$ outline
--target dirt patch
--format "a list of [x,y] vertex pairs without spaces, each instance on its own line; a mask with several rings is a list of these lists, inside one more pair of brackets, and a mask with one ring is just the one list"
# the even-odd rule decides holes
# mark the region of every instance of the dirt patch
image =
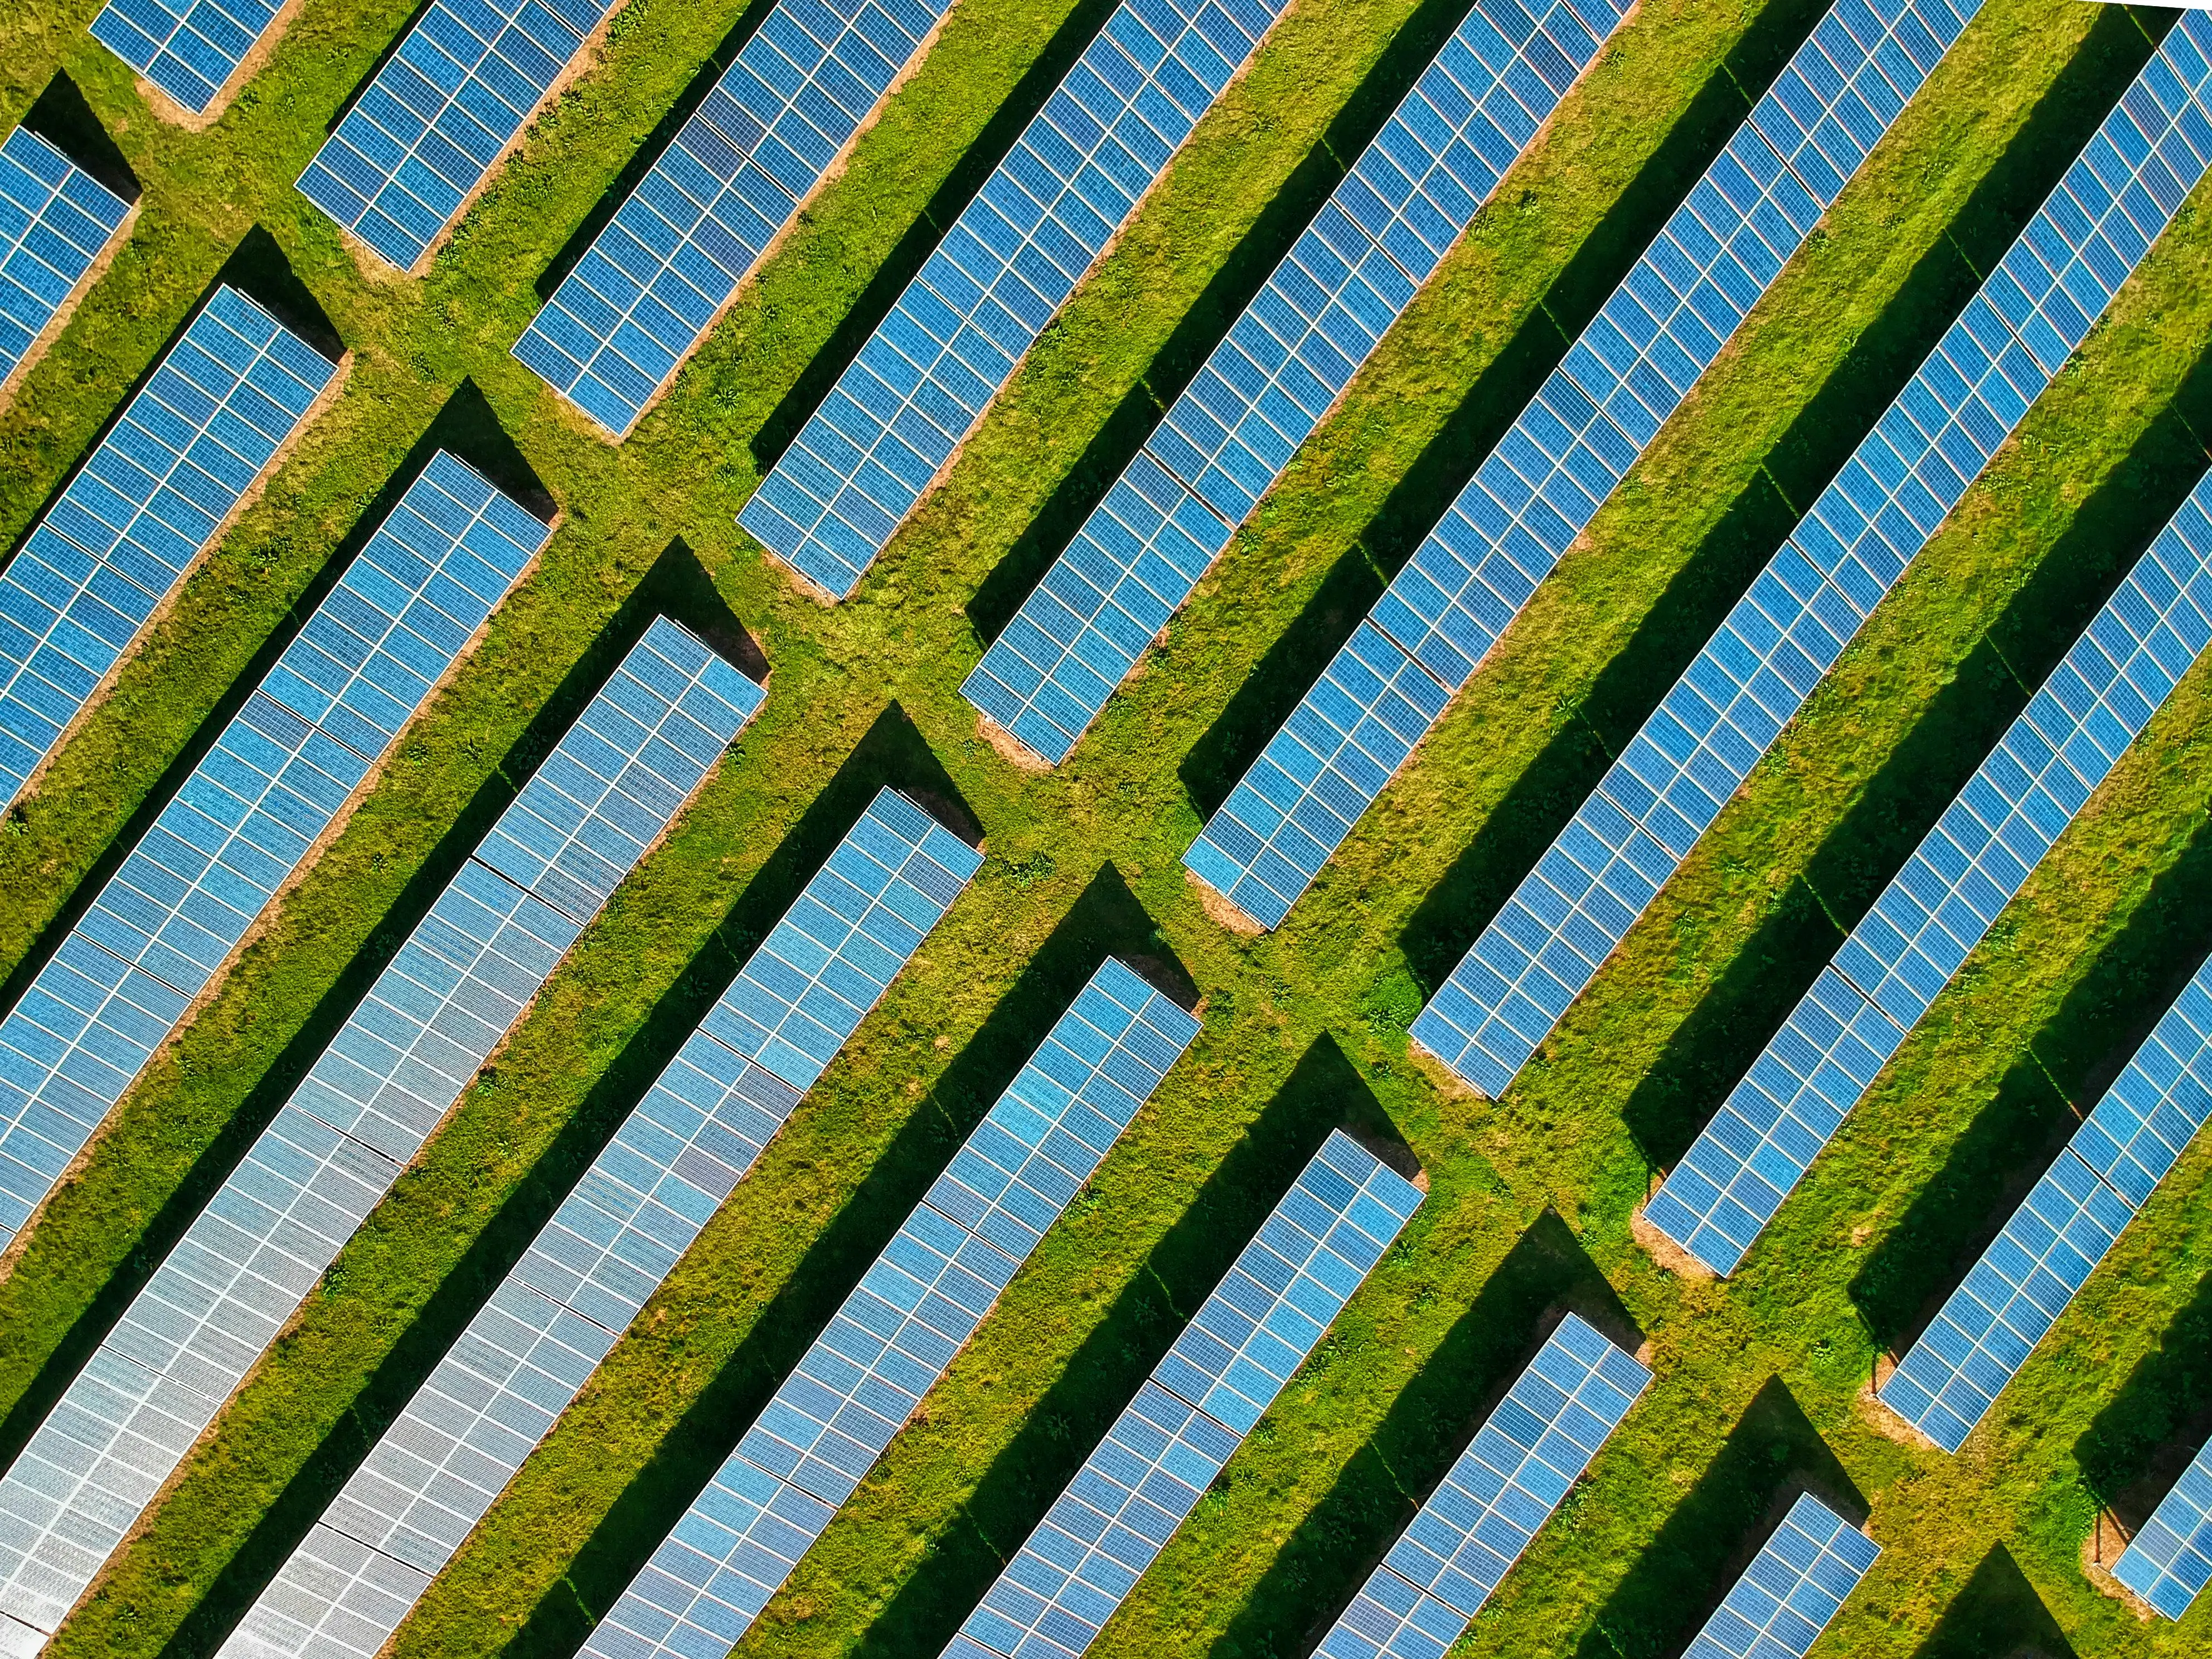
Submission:
[[1632,1238],[1664,1270],[1685,1279],[1699,1282],[1716,1282],[1722,1277],[1678,1244],[1647,1219],[1644,1206],[1638,1206],[1631,1218]]
[[190,131],[201,131],[214,125],[225,112],[240,89],[264,67],[300,9],[304,0],[286,0],[226,81],[219,87],[204,111],[195,112],[183,106],[161,88],[142,76],[136,80],[137,89],[153,113],[162,121]]
[[987,715],[978,715],[978,733],[1007,763],[1023,772],[1034,775],[1048,775],[1053,769],[1050,763],[1024,744],[1008,730]]

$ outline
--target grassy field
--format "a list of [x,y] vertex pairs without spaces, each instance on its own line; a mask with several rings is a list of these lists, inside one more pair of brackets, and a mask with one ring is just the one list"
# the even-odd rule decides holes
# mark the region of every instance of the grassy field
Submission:
[[349,1248],[140,1534],[51,1650],[58,1656],[191,1659],[222,1637],[879,783],[921,786],[965,803],[988,836],[979,878],[398,1636],[407,1659],[567,1659],[1105,950],[1171,957],[1205,996],[1206,1030],[906,1432],[739,1649],[741,1655],[933,1656],[1330,1126],[1388,1127],[1419,1156],[1432,1193],[1381,1267],[1121,1613],[1098,1651],[1291,1659],[1438,1478],[1547,1310],[1571,1305],[1650,1337],[1657,1383],[1471,1632],[1463,1652],[1663,1659],[1680,1651],[1781,1497],[1806,1483],[1868,1506],[1886,1553],[1820,1652],[1928,1658],[2183,1655],[2205,1650],[2212,1607],[2178,1626],[2142,1625],[2086,1581],[2079,1565],[2098,1513],[2140,1518],[2148,1480],[2212,1430],[2212,1147],[2199,1146],[2159,1194],[1964,1454],[1900,1446],[1876,1431],[1859,1397],[1877,1354],[1907,1340],[2212,941],[2212,670],[2187,681],[1941,1000],[1738,1276],[1690,1285],[1655,1267],[1627,1224],[1671,1162],[2149,535],[2195,483],[2212,441],[2212,192],[2203,192],[1515,1089],[1498,1104],[1437,1087],[1403,1029],[1826,479],[1879,413],[2152,50],[2170,14],[1994,0],[1647,459],[1279,933],[1240,939],[1210,923],[1176,860],[1267,735],[1822,9],[1814,0],[1647,0],[1071,762],[1049,776],[1013,770],[976,736],[958,681],[1463,9],[1454,0],[1300,0],[1107,258],[1047,333],[950,476],[845,605],[798,599],[735,529],[732,515],[1108,8],[1103,0],[960,0],[936,49],[638,434],[614,449],[506,354],[635,155],[766,9],[732,0],[631,0],[602,58],[544,117],[421,282],[367,276],[289,183],[410,13],[407,0],[308,0],[271,62],[212,130],[187,135],[149,115],[128,76],[84,34],[95,0],[19,0],[0,20],[0,129],[66,76],[144,188],[137,233],[0,420],[0,545],[12,545],[220,271],[325,314],[355,356],[343,395],[188,586],[37,793],[0,826],[0,963],[11,999],[431,447],[442,443],[566,515],[538,570],[411,731],[377,787],[56,1197],[0,1283],[0,1455],[10,1457],[544,750],[654,611],[744,629],[772,665],[767,708],[661,850],[628,882],[447,1124]]

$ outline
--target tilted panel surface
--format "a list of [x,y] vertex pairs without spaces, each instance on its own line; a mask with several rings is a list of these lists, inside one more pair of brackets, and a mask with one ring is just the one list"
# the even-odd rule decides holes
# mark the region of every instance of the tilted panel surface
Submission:
[[2212,963],[2200,968],[2087,1118],[1880,1389],[1881,1401],[1948,1450],[1956,1451],[2061,1315],[2131,1218],[2212,1115]]
[[1117,961],[1108,959],[931,1188],[725,1463],[585,1644],[586,1659],[683,1659],[721,1653],[747,1630],[836,1509],[853,1492],[985,1316],[1037,1242],[1080,1188],[1199,1030],[1197,1021]]
[[674,623],[657,620],[485,836],[261,1136],[161,1264],[0,1482],[0,1612],[40,1632],[52,1631],[357,1227],[441,1121],[617,884],[673,817],[761,702],[761,690]]
[[2145,553],[1880,896],[1647,1206],[1652,1224],[1717,1273],[1731,1271],[1892,1054],[2212,639],[2212,483],[2208,477]]
[[0,145],[0,387],[4,387],[118,233],[131,206],[43,137],[20,125]]
[[1589,1465],[1650,1380],[1650,1371],[1571,1312],[1545,1344],[1321,1643],[1316,1659],[1436,1659],[1452,1645]]
[[791,224],[838,156],[948,11],[951,0],[782,0],[745,41],[738,58],[559,286],[513,349],[516,357],[616,439],[627,435],[648,403],[669,382],[771,242]]
[[1808,1493],[1801,1496],[1683,1656],[1686,1659],[1803,1659],[1880,1554],[1880,1547]]
[[1418,1207],[1422,1193],[1340,1130],[1333,1133],[945,1650],[945,1659],[1053,1659],[1083,1654]]
[[2200,1451],[2114,1565],[2114,1577],[2167,1620],[2179,1620],[2212,1577],[2212,1445]]
[[1193,872],[1264,927],[1278,925],[1701,375],[1978,9],[1978,0],[1842,0],[1825,15],[1774,84],[1395,580],[1370,617],[1218,811],[1183,860]]
[[963,692],[977,710],[1048,762],[1059,763],[1337,398],[1521,153],[1530,143],[1628,9],[1627,0],[1560,0],[1532,14],[1515,0],[1479,0],[1086,522],[969,677]]
[[614,7],[615,0],[433,0],[300,177],[301,193],[390,266],[409,271],[451,227],[469,199]]
[[92,35],[190,113],[203,115],[244,64],[283,9],[283,0],[109,0],[88,29]]
[[236,289],[220,286],[0,574],[0,793],[11,801],[160,606],[167,601],[337,373],[336,366]]
[[[672,1061],[251,1608],[222,1652],[234,1659],[302,1659],[377,1654],[795,1107],[804,1088],[726,1048],[702,1028]],[[793,905],[793,916],[818,907],[863,917],[827,974],[845,980],[856,962],[872,975],[883,967],[865,912],[911,879],[916,860],[927,860],[956,894],[975,866],[965,859],[954,877],[925,851],[945,833],[910,802],[886,789]],[[918,885],[900,899],[915,929],[895,942],[896,959],[866,1000],[870,1006],[950,902],[912,908]]]
[[1010,378],[1020,360],[1285,8],[1288,0],[1123,0],[1024,131],[738,515],[740,523],[773,552],[832,597],[844,599]]
[[1494,1096],[1510,1082],[1676,868],[2089,330],[2212,162],[2212,119],[2208,119],[2212,17],[2193,14],[2180,20],[2023,234],[1865,440],[1414,1023],[1414,1038],[1472,1085]]
[[96,1127],[225,963],[549,534],[547,527],[442,453],[410,489],[135,847],[0,1025],[0,1243],[20,1231]]

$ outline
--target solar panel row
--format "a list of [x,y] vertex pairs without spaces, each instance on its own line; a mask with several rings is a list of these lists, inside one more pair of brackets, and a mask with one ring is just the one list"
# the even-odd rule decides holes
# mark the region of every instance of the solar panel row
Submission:
[[[253,1605],[221,1651],[230,1659],[372,1659],[795,1107],[805,1087],[724,1048],[702,1028],[656,1083]],[[884,790],[718,1004],[717,1014],[745,1000],[745,988],[812,948],[828,952],[821,976],[860,1000],[845,1035],[912,953],[976,866],[976,856],[901,795]],[[823,928],[823,916],[843,918],[842,937]]]
[[1803,1659],[1877,1558],[1881,1548],[1808,1493],[1801,1496],[1683,1656],[1690,1659]]
[[2212,963],[2197,973],[2061,1153],[1879,1391],[1883,1402],[1948,1451],[1957,1450],[2065,1309],[2130,1220],[2212,1115]]
[[285,0],[109,0],[90,27],[90,33],[184,109],[203,116],[231,84],[285,6]]
[[297,181],[301,192],[387,264],[405,272],[415,270],[448,230],[544,100],[573,69],[615,0],[432,0]]
[[835,599],[844,599],[1012,374],[1015,367],[1279,15],[1288,0],[1123,0],[966,209],[740,514],[739,523],[805,579]]
[[1420,1204],[1421,1192],[1340,1130],[1333,1133],[945,1650],[945,1659],[1058,1659],[1083,1654]]
[[1647,1206],[1648,1220],[1716,1273],[1731,1272],[1881,1068],[2212,638],[2212,479],[2206,480],[2154,542],[1880,896]]
[[2212,1445],[2200,1451],[2116,1563],[2112,1573],[2119,1582],[2167,1619],[2179,1620],[2212,1577]]
[[0,1026],[0,1242],[22,1230],[52,1186],[333,821],[549,535],[545,527],[459,462],[441,453],[431,462],[107,882]]
[[2212,162],[2212,17],[2191,14],[2176,25],[2050,198],[1893,404],[1414,1023],[1413,1037],[1472,1085],[1494,1096],[1508,1085],[1613,951],[2062,366]]
[[28,363],[47,331],[63,318],[117,238],[131,212],[130,204],[79,167],[46,139],[19,125],[0,145],[0,394],[4,394]]
[[1086,522],[966,680],[963,693],[981,714],[1051,763],[1060,762],[1336,399],[1520,154],[1530,143],[1628,9],[1626,0],[1559,0],[1532,13],[1515,0],[1479,0]]
[[1651,1379],[1650,1371],[1571,1312],[1549,1338],[1320,1644],[1316,1659],[1442,1659],[1587,1468]]
[[790,224],[900,74],[916,61],[951,0],[782,0],[747,40],[732,66],[566,277],[513,349],[515,356],[617,440],[625,436],[701,340],[765,250]]
[[440,1123],[613,889],[667,825],[762,701],[763,691],[674,623],[656,621],[455,876],[279,1112],[145,1285],[0,1482],[0,1612],[39,1632],[55,1628],[359,1225]]
[[220,286],[0,574],[0,795],[11,801],[44,762],[142,629],[212,542],[337,373],[334,365],[236,289]]
[[1197,1033],[1199,1023],[1119,962],[1109,958],[942,1174],[714,1478],[594,1632],[582,1650],[588,1659],[695,1659],[722,1654],[746,1632],[836,1510],[856,1488],[994,1305],[995,1299]]
[[1188,869],[1264,927],[1278,926],[1448,703],[1676,408],[1978,9],[1978,0],[1843,0],[1834,4],[1581,337],[1185,854]]

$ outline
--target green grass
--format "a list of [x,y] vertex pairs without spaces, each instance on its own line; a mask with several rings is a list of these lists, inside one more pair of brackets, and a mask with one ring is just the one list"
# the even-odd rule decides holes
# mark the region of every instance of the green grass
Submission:
[[1203,128],[1103,267],[1049,331],[945,483],[848,603],[825,610],[763,566],[732,524],[764,430],[782,431],[878,310],[1009,123],[994,114],[1102,8],[963,0],[939,46],[640,433],[602,447],[505,354],[537,305],[533,284],[734,23],[738,4],[634,0],[600,63],[547,115],[420,283],[368,280],[289,185],[409,9],[397,0],[310,0],[273,61],[210,133],[161,127],[82,30],[96,6],[27,0],[0,23],[0,102],[11,122],[59,70],[68,73],[146,186],[132,243],[0,420],[0,536],[13,541],[248,230],[258,225],[356,356],[343,395],[0,836],[0,964],[32,961],[429,431],[495,447],[495,427],[566,514],[538,570],[185,1036],[151,1069],[0,1280],[0,1452],[11,1453],[514,787],[597,682],[629,629],[660,605],[703,620],[726,608],[774,667],[769,707],[663,847],[582,941],[490,1070],[346,1252],[108,1578],[54,1645],[61,1656],[207,1653],[879,781],[957,794],[982,823],[991,858],[972,887],[400,1634],[405,1656],[562,1655],[605,1607],[1103,950],[1175,958],[1206,997],[1206,1032],[741,1650],[745,1654],[934,1653],[1330,1122],[1387,1116],[1428,1170],[1431,1197],[1100,1644],[1101,1652],[1298,1652],[1526,1353],[1547,1306],[1609,1310],[1651,1337],[1660,1381],[1468,1638],[1470,1653],[1676,1653],[1778,1493],[1797,1479],[1866,1500],[1887,1553],[1822,1651],[2181,1655],[2202,1647],[2212,1613],[2144,1628],[2095,1594],[2076,1559],[2097,1504],[2124,1506],[2179,1436],[2201,1432],[2212,1230],[2200,1146],[2146,1211],[1967,1451],[1955,1461],[1876,1433],[1856,1399],[1880,1342],[1910,1325],[2207,941],[2212,714],[2192,676],[1885,1076],[1741,1274],[1724,1287],[1659,1273],[1628,1240],[1628,1213],[2205,459],[2212,239],[2203,195],[1521,1082],[1502,1103],[1443,1090],[1407,1055],[1402,1027],[1943,325],[2148,50],[2127,14],[2064,0],[1996,0],[1633,477],[1280,933],[1234,939],[1205,919],[1176,860],[1225,785],[1631,258],[1818,9],[1808,0],[1649,0],[1072,761],[1048,776],[1016,774],[979,740],[957,684],[980,650],[974,618],[1002,617],[1455,15],[1415,0],[1305,0]]

